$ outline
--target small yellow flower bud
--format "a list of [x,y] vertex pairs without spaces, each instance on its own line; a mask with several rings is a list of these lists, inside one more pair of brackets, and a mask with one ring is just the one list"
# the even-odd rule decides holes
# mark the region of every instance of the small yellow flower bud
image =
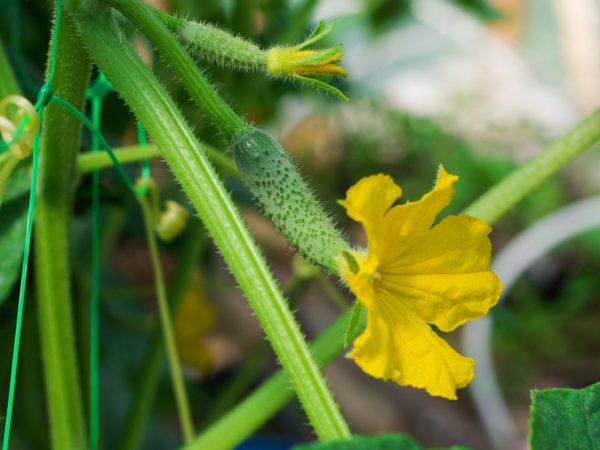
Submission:
[[337,96],[342,99],[347,100],[346,96],[337,88],[315,77],[328,76],[335,76],[346,77],[348,72],[337,64],[342,58],[342,45],[324,49],[315,49],[307,50],[306,48],[325,37],[333,28],[333,23],[326,27],[323,20],[302,43],[291,47],[273,47],[265,52],[265,70],[267,74],[277,77],[290,78],[326,91]]
[[294,47],[274,47],[267,51],[267,72],[276,76],[305,75],[318,75],[347,76],[347,71],[334,63],[341,61],[342,55],[340,47],[322,50],[299,50]]

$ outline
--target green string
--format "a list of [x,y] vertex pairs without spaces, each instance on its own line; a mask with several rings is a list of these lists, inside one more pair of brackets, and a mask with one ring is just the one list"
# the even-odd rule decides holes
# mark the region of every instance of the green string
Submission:
[[[91,278],[90,311],[89,386],[89,444],[90,450],[97,450],[99,445],[99,301],[100,289],[99,270],[100,260],[99,256],[100,250],[100,172],[97,168],[92,171],[92,180],[91,245]],[[101,72],[94,83],[89,87],[87,95],[91,102],[91,110],[92,122],[95,128],[99,129],[101,125],[102,104],[105,98],[112,90],[112,86]],[[100,149],[100,140],[96,134],[92,133],[91,151],[97,153]]]
[[118,160],[113,149],[101,133],[88,118],[83,115],[80,111],[68,102],[57,96],[53,96],[50,102],[63,108],[83,124],[98,140],[102,149],[107,152],[119,175],[129,191],[136,196],[145,194],[145,189],[136,189],[127,174],[123,165]]
[[[56,1],[56,15],[52,37],[50,65],[46,81],[39,92],[35,107],[40,119],[33,143],[32,154],[32,171],[24,249],[19,292],[17,315],[15,328],[8,399],[3,439],[3,450],[8,450],[14,402],[15,389],[23,314],[31,239],[34,217],[38,171],[39,139],[43,114],[45,108],[52,99],[53,91],[51,83],[55,73],[57,40],[62,10],[61,0]],[[29,117],[25,117],[15,133],[14,140],[18,138]]]

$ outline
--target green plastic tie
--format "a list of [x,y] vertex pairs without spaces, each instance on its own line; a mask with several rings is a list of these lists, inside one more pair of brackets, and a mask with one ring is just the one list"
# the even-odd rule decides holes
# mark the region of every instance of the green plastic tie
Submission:
[[[100,172],[97,168],[91,173],[92,179],[91,243],[91,287],[90,298],[89,375],[89,450],[97,450],[99,445],[99,314],[100,278],[99,272],[100,258]],[[112,90],[112,86],[101,72],[94,82],[89,87],[86,96],[91,102],[92,125],[99,130],[101,126],[102,105],[105,98]],[[100,140],[96,134],[92,132],[91,152],[98,152],[100,148]]]

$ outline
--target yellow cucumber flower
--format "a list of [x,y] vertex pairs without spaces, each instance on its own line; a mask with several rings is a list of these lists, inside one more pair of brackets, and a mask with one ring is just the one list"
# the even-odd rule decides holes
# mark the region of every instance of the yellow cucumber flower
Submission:
[[393,206],[403,192],[389,176],[379,174],[362,179],[347,191],[346,198],[340,202],[351,218],[363,225],[368,239],[368,249],[352,252],[359,268],[340,257],[338,263],[342,277],[367,311],[366,329],[354,341],[352,351],[348,354],[365,372],[374,377],[424,389],[431,395],[456,399],[456,389],[466,386],[474,376],[474,361],[457,353],[428,325],[433,324],[443,332],[451,331],[468,321],[484,316],[497,301],[501,291],[501,283],[495,274],[489,270],[491,246],[488,236],[492,228],[480,220],[464,215],[447,217],[433,225],[437,215],[452,199],[457,176],[449,174],[440,166],[434,188],[417,201]]
[[327,26],[323,20],[318,25],[302,43],[289,47],[272,47],[265,52],[265,67],[266,73],[272,76],[292,79],[326,91],[337,96],[342,99],[347,100],[346,96],[338,89],[315,77],[322,77],[335,76],[344,77],[348,75],[347,71],[338,65],[343,56],[341,44],[331,48],[317,49],[306,49],[312,45],[321,40],[332,31],[334,24],[332,23]]
[[336,64],[342,59],[341,46],[330,49],[320,50],[300,50],[293,47],[276,47],[272,48],[267,51],[267,72],[273,75],[285,76],[298,75],[318,75],[347,76],[346,70]]

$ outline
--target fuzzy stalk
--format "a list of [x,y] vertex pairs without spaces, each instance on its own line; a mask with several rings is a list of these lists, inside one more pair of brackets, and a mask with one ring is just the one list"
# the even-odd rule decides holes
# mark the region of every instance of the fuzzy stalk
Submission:
[[173,32],[180,36],[185,43],[192,45],[202,58],[220,65],[248,71],[257,71],[262,70],[266,67],[267,59],[266,53],[253,43],[241,37],[232,35],[215,26],[206,23],[183,20],[159,10],[153,10],[158,18]]
[[[79,146],[81,127],[78,121],[58,106],[49,105],[44,113],[40,152],[38,194],[35,225],[35,270],[38,304],[40,335],[52,448],[56,450],[78,450],[86,447],[87,443],[74,338],[68,245],[69,225],[72,209],[76,157]],[[56,94],[81,109],[83,105],[91,68],[88,56],[82,45],[72,20],[68,17],[64,17],[58,34],[56,68],[53,84]]]
[[[203,433],[191,444],[185,447],[184,450],[230,450],[250,436],[293,398],[293,393],[289,388],[289,378],[285,372],[281,371],[272,376],[249,396],[239,403],[228,413]],[[343,339],[350,315],[348,310],[322,333],[311,346],[317,361],[320,365],[327,365],[343,351]],[[364,320],[358,328],[359,332],[364,326]]]
[[348,427],[335,402],[286,301],[231,199],[190,128],[165,90],[118,33],[112,21],[97,11],[92,11],[93,17],[82,14],[78,15],[78,21],[84,41],[95,61],[153,138],[162,155],[191,201],[240,286],[280,361],[287,373],[313,428],[321,440],[326,441],[345,439],[350,436]]
[[157,48],[161,54],[175,71],[194,100],[228,140],[238,134],[248,131],[251,127],[231,109],[218,94],[198,68],[193,60],[169,31],[159,18],[139,0],[108,0],[107,2],[134,23],[140,30]]

